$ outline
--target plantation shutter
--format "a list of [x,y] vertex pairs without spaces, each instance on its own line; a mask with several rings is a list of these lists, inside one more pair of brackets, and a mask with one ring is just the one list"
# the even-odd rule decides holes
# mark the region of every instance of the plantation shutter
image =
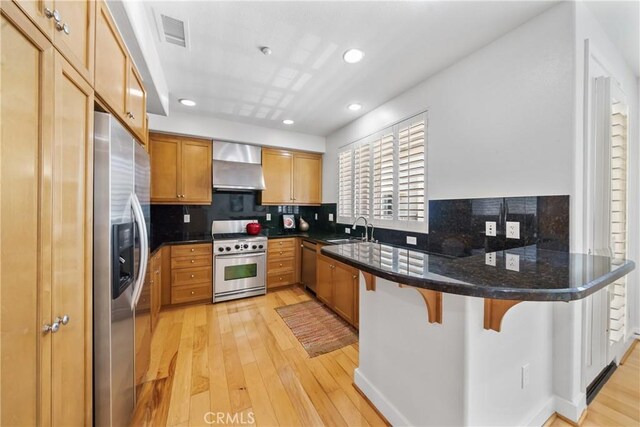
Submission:
[[338,222],[350,222],[353,217],[353,169],[352,165],[353,157],[353,149],[347,149],[339,153],[338,158],[338,178],[339,182],[338,195]]
[[[611,264],[617,265],[627,258],[627,145],[628,112],[626,106],[620,102],[613,102],[611,106],[610,129],[610,176],[611,180],[610,201],[610,246],[614,259]],[[627,302],[626,276],[615,281],[610,287],[609,330],[609,338],[612,343],[618,342],[625,337]]]
[[394,137],[393,132],[389,129],[374,140],[372,144],[373,154],[373,216],[374,220],[390,221],[394,219],[394,183],[395,177],[394,168]]
[[426,164],[425,151],[425,125],[424,118],[419,117],[400,124],[398,134],[398,144],[399,148],[398,161],[398,221],[408,221],[425,222],[425,196]]
[[354,169],[353,176],[354,204],[353,217],[364,216],[370,219],[371,201],[371,145],[368,143],[363,143],[354,148]]

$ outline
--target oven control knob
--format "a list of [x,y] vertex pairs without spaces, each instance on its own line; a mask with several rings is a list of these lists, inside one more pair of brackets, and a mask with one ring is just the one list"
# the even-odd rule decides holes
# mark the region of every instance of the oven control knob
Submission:
[[252,245],[252,249],[255,249],[253,250],[257,249],[257,246],[256,245]]
[[224,252],[224,248],[223,247],[219,247],[218,250],[220,252]]
[[227,251],[231,251],[231,247],[228,246],[224,249]]
[[248,244],[244,244],[243,248],[244,247],[246,249],[250,246]]
[[259,249],[262,249],[264,247],[261,243],[261,245],[259,245]]
[[241,246],[238,244],[236,244],[235,247],[236,251],[238,248],[239,250]]

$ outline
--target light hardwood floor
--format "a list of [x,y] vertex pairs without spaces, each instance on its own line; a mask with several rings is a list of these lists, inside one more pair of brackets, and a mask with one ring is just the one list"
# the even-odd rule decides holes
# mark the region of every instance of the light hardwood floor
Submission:
[[[598,426],[640,426],[640,344],[636,343],[629,356],[616,370],[588,407],[587,414],[581,425],[585,427]],[[549,426],[554,427],[569,427],[572,425],[557,417]]]
[[[358,364],[358,348],[357,344],[311,359],[274,309],[279,306],[293,304],[311,299],[302,289],[295,287],[269,293],[265,296],[213,305],[203,305],[162,311],[153,339],[149,372],[142,389],[132,425],[174,426],[205,425],[205,413],[212,417],[238,414],[236,418],[208,425],[247,424],[253,414],[253,424],[268,426],[330,425],[343,426],[381,426],[386,424],[370,405],[352,386],[353,370]],[[636,345],[628,358],[616,371],[589,407],[583,426],[640,426],[640,345]],[[571,426],[559,417],[547,424],[556,427]]]
[[358,344],[310,359],[307,353],[273,308],[311,299],[302,289],[295,287],[269,293],[265,296],[211,305],[204,305],[162,311],[153,338],[149,372],[142,389],[132,425],[176,426],[205,425],[205,414],[212,412],[208,417],[238,414],[238,418],[215,423],[214,425],[237,424],[251,420],[251,412],[256,425],[273,426],[324,425],[347,426],[381,426],[386,424],[370,405],[352,386],[353,370],[358,364]]

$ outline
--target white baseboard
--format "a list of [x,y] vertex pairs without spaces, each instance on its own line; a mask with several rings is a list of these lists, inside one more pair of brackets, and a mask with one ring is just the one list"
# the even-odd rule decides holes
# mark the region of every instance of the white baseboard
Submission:
[[555,412],[556,412],[566,418],[577,423],[579,420],[582,414],[587,407],[586,402],[586,393],[582,393],[575,399],[574,403],[556,395],[554,398],[554,402]]
[[553,397],[551,397],[538,413],[532,418],[527,422],[523,425],[530,426],[534,426],[538,427],[543,425],[556,411]]
[[398,410],[376,387],[371,384],[367,378],[363,376],[358,367],[354,371],[354,382],[360,390],[371,402],[382,415],[394,426],[409,426],[413,424],[402,415]]

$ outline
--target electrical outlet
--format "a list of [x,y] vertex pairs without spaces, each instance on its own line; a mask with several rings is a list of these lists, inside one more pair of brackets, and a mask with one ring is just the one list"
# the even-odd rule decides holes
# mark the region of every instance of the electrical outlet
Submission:
[[485,226],[485,230],[486,236],[496,236],[496,230],[497,226],[495,221],[486,221]]
[[529,385],[530,379],[530,364],[526,364],[521,367],[521,388],[524,389]]
[[347,234],[351,234],[351,228],[349,227],[345,227],[345,233]]
[[417,245],[417,238],[414,236],[406,236],[406,243],[412,245]]
[[266,221],[271,221],[271,215],[272,214],[268,213],[266,215]]
[[188,214],[184,214],[183,218],[183,222],[186,223],[190,223],[190,215]]
[[315,213],[314,215],[314,219],[317,220],[318,220],[318,213]]
[[329,221],[334,221],[334,217],[333,213],[329,213],[328,215]]
[[496,254],[495,252],[485,253],[485,264],[488,265],[496,267]]
[[506,256],[506,269],[509,270],[516,271],[520,271],[519,268],[520,259],[519,261],[519,256],[520,255],[507,253]]
[[506,224],[506,237],[510,239],[519,239],[520,237],[520,223],[515,221],[507,221]]

